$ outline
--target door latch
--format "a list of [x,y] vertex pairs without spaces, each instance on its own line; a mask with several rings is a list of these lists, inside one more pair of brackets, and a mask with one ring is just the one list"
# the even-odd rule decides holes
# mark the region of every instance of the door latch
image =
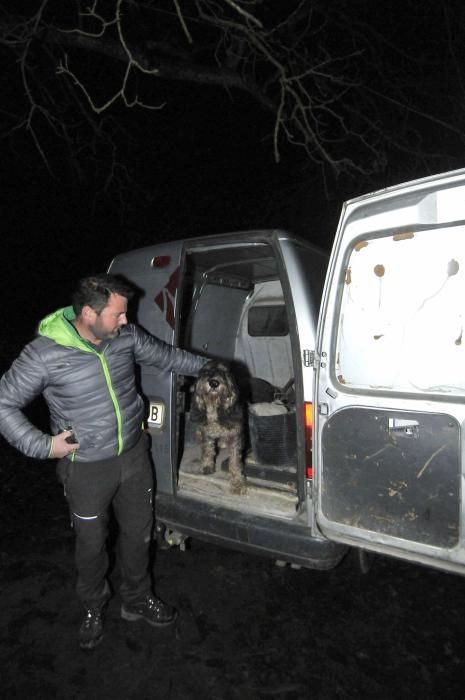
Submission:
[[415,420],[399,418],[389,418],[388,429],[389,434],[396,437],[413,438],[419,438],[419,422]]
[[315,365],[315,352],[304,348],[303,353],[303,361],[304,367],[314,367]]

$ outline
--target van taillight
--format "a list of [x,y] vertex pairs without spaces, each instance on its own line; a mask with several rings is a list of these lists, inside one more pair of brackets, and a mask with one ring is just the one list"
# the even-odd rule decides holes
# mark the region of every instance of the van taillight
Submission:
[[161,256],[156,256],[152,259],[152,263],[151,263],[154,268],[164,268],[169,266],[171,262],[171,256],[163,255],[159,255]]
[[310,402],[305,402],[304,405],[305,427],[305,442],[306,464],[306,475],[308,479],[313,479],[312,453],[312,441],[313,419],[313,404]]

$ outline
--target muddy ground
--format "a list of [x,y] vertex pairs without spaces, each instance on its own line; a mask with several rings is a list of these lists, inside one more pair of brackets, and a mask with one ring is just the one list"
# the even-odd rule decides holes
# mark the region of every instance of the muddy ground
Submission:
[[[180,609],[179,619],[173,629],[155,630],[141,622],[129,623],[120,620],[118,595],[110,602],[104,642],[92,655],[79,651],[76,634],[82,614],[74,593],[73,542],[61,489],[56,481],[53,462],[37,462],[24,458],[0,441],[0,601],[0,692],[2,698],[125,699],[201,700],[296,699],[465,699],[465,579],[380,557],[367,574],[361,575],[355,558],[349,557],[331,573],[278,568],[271,560],[230,551],[196,541],[183,553],[178,548],[156,553],[157,592]],[[115,569],[111,578],[117,587],[119,574]]]

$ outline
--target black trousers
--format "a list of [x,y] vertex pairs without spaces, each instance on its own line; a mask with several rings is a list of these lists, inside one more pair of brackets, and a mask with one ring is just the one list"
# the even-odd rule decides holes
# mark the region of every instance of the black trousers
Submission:
[[76,590],[79,598],[88,607],[100,607],[110,596],[110,589],[106,579],[109,563],[107,548],[108,525],[111,505],[119,527],[117,559],[122,577],[120,591],[123,602],[132,603],[138,601],[151,591],[151,578],[148,570],[150,541],[152,536],[153,512],[152,506],[153,480],[152,468],[148,454],[148,436],[142,433],[139,443],[131,450],[117,457],[91,463],[73,462],[65,458],[59,461],[57,467],[58,478],[62,482],[69,505],[76,539],[75,546],[75,560],[77,571]]

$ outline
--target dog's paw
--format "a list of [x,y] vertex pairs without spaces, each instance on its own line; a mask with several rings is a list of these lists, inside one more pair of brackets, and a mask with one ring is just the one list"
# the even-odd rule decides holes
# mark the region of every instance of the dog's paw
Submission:
[[242,495],[246,493],[247,487],[245,479],[243,478],[237,480],[230,480],[230,493],[233,495]]
[[202,473],[206,475],[213,474],[215,471],[215,465],[205,465],[203,466],[202,467]]

